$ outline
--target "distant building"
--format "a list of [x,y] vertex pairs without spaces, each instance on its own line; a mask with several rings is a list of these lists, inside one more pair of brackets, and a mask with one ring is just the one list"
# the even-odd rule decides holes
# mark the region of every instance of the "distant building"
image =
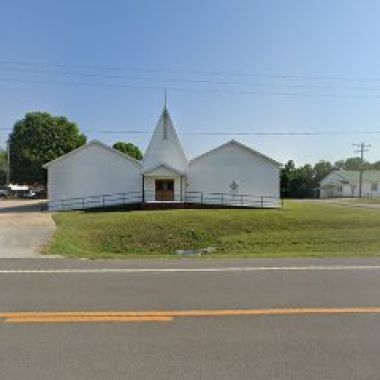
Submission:
[[[321,181],[319,191],[320,189],[320,198],[349,197],[359,197],[360,172],[356,171],[336,170],[331,173]],[[362,196],[365,197],[380,197],[380,171],[373,170],[363,171]]]
[[[93,141],[59,158],[44,165],[48,172],[48,196],[51,204],[59,205],[61,200],[66,209],[83,207],[98,204],[103,194],[107,196],[106,200],[109,205],[112,197],[108,195],[119,194],[127,200],[138,202],[175,202],[220,203],[234,202],[243,205],[250,199],[244,195],[256,196],[258,203],[261,197],[271,197],[278,202],[280,195],[279,173],[281,164],[239,142],[232,140],[191,160],[187,159],[178,137],[169,113],[165,105],[142,161],[138,161],[98,141]],[[75,202],[66,201],[77,197]]]

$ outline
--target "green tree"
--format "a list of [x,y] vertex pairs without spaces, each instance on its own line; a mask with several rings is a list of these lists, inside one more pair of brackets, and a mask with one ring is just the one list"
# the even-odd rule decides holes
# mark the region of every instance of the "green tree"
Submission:
[[118,141],[120,142],[116,142],[113,146],[113,148],[122,152],[137,160],[142,160],[143,156],[142,152],[140,150],[137,146],[132,143]]
[[292,189],[291,188],[292,182],[294,175],[296,169],[294,161],[290,160],[289,160],[282,169],[280,174],[281,192],[281,196],[286,198],[291,196]]
[[342,171],[345,167],[345,160],[338,160],[340,161],[336,161],[334,164],[334,170],[338,170],[342,169]]
[[46,184],[46,175],[42,165],[63,155],[77,148],[86,143],[86,137],[79,130],[76,124],[69,121],[64,116],[53,116],[48,113],[42,112],[27,113],[23,119],[16,122],[12,132],[9,137],[11,175],[11,182],[28,183],[35,183]]
[[7,152],[3,150],[0,147],[0,185],[4,185],[6,181],[6,174],[8,169],[7,156]]
[[313,168],[309,163],[303,166],[296,169],[293,175],[291,186],[291,193],[293,197],[298,198],[304,198],[313,197],[314,180],[313,182],[314,172]]
[[331,172],[334,166],[328,161],[320,161],[313,166],[308,164],[297,168],[293,161],[289,161],[281,171],[281,194],[283,197],[296,198],[309,198],[314,196],[314,189],[318,187],[321,180]]
[[360,157],[351,157],[344,160],[336,161],[334,165],[335,169],[341,169],[351,171],[356,171],[362,169],[367,170],[371,170],[372,166],[369,162],[365,161],[362,161]]
[[314,187],[317,187],[323,178],[324,178],[333,171],[333,165],[328,161],[318,161],[314,166],[314,173],[313,177],[314,183]]

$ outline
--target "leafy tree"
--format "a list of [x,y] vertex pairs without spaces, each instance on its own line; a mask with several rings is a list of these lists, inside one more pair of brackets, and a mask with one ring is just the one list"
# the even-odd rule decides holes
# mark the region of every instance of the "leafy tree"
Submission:
[[46,175],[42,167],[42,165],[67,153],[86,143],[86,137],[79,130],[76,124],[69,121],[64,116],[53,116],[48,113],[42,112],[27,113],[23,119],[16,122],[12,132],[9,137],[11,176],[11,181],[22,183],[35,183],[46,184]]
[[369,162],[365,161],[362,161],[360,157],[351,157],[344,160],[342,160],[335,162],[334,167],[336,169],[340,169],[354,171],[361,170],[359,169],[369,170],[373,167],[372,166]]
[[284,197],[291,197],[300,198],[311,197],[313,194],[314,182],[315,184],[314,175],[314,170],[312,166],[308,164],[298,168],[297,169],[293,161],[289,161],[282,170],[281,173],[281,195]]
[[314,166],[314,173],[313,178],[315,187],[319,185],[320,181],[328,175],[333,169],[333,165],[328,161],[318,161]]
[[6,174],[8,169],[7,156],[7,152],[3,150],[0,147],[0,185],[4,185],[6,181]]
[[367,161],[363,161],[361,158],[357,157],[351,157],[353,158],[348,158],[345,162],[345,170],[353,170],[368,169],[372,166]]
[[292,180],[290,188],[291,188],[291,192],[294,197],[299,198],[312,197],[314,184],[313,179],[313,167],[308,164],[296,169],[292,176]]
[[334,170],[340,170],[340,169],[344,170],[345,168],[345,160],[339,160],[340,161],[336,161],[334,164]]
[[142,152],[140,150],[137,146],[132,143],[118,141],[120,142],[116,142],[113,146],[113,148],[122,152],[137,160],[142,160],[143,156]]
[[313,166],[308,164],[297,168],[292,160],[288,162],[281,171],[281,193],[282,197],[299,198],[313,197],[314,193],[314,189],[318,187],[321,180],[333,170],[333,165],[327,161],[320,161]]
[[291,197],[292,191],[292,187],[291,189],[292,182],[294,175],[296,169],[294,161],[290,160],[285,164],[285,165],[280,174],[281,192],[282,197]]

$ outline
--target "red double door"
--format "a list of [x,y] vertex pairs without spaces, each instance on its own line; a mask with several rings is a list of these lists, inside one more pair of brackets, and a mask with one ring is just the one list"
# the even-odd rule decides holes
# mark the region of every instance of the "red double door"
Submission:
[[163,180],[156,180],[155,183],[155,200],[158,201],[174,201],[174,180],[172,179],[167,179]]

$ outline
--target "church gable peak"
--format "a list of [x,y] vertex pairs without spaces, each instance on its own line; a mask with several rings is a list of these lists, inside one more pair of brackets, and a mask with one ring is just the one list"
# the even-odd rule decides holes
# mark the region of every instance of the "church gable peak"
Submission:
[[187,160],[179,139],[172,120],[168,109],[165,103],[158,122],[153,133],[144,157],[144,167],[147,169],[154,167],[160,164],[165,164],[183,172],[187,170]]

